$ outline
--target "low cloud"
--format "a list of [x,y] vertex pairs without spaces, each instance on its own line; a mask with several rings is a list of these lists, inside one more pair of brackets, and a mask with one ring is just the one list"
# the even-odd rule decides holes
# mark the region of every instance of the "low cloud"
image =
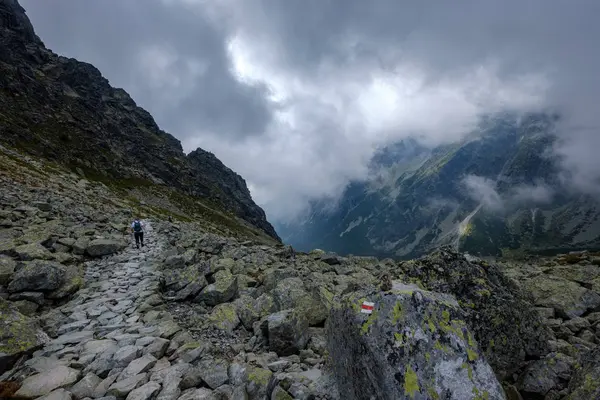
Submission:
[[543,183],[539,183],[535,185],[523,185],[515,187],[510,193],[509,202],[517,205],[530,204],[538,205],[551,203],[556,192],[552,188]]
[[475,175],[467,175],[462,181],[462,183],[466,189],[469,196],[478,202],[485,208],[492,211],[502,211],[504,208],[504,202],[501,197],[496,188],[496,182],[487,178]]
[[[522,113],[544,110],[557,111],[561,116],[555,153],[560,157],[561,178],[575,190],[600,194],[600,159],[593,150],[600,148],[600,119],[596,109],[600,99],[600,53],[596,51],[600,28],[600,2],[592,0],[573,2],[543,0],[490,2],[472,0],[459,4],[378,0],[372,3],[359,0],[303,1],[259,0],[145,0],[84,2],[77,0],[21,0],[42,40],[54,51],[95,64],[114,85],[124,87],[140,105],[149,110],[162,128],[179,138],[187,152],[199,146],[211,151],[248,181],[254,199],[265,208],[271,220],[286,220],[298,214],[314,199],[340,196],[348,182],[368,177],[368,164],[376,149],[409,137],[428,147],[459,140],[475,128],[481,116],[507,110]],[[467,181],[470,192],[493,209],[501,204],[491,182],[471,177]]]

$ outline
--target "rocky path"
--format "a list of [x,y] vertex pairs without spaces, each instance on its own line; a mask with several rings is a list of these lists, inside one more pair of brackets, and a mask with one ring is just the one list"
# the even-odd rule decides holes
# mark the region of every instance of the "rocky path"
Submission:
[[161,244],[153,233],[151,225],[147,224],[145,247],[139,251],[132,245],[118,255],[86,263],[86,285],[74,299],[46,318],[51,318],[57,328],[55,337],[20,366],[6,373],[2,380],[21,374],[28,376],[15,394],[16,397],[39,398],[58,400],[100,398],[105,400],[123,398],[134,400],[157,398],[162,400],[177,399],[215,399],[211,390],[204,388],[195,388],[192,381],[189,389],[182,393],[179,385],[183,376],[191,367],[190,363],[202,355],[202,348],[189,343],[192,338],[178,326],[166,312],[158,291],[160,275],[154,268],[155,260],[161,251]]

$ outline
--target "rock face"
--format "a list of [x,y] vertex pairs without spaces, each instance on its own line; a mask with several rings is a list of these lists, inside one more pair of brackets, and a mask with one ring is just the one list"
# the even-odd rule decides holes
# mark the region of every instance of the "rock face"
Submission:
[[432,291],[451,294],[457,299],[465,313],[465,320],[497,376],[502,380],[518,369],[520,364],[527,358],[538,358],[550,352],[548,341],[552,338],[551,332],[528,301],[525,293],[520,291],[514,283],[502,273],[497,265],[478,260],[469,261],[463,256],[447,248],[443,248],[423,258],[400,263],[400,268],[404,282],[414,282]]
[[[491,368],[487,363],[465,321],[465,317],[456,300],[450,296],[420,290],[413,286],[395,284],[390,292],[357,292],[346,295],[338,306],[334,307],[327,323],[328,347],[341,397],[347,399],[367,399],[373,397],[379,399],[505,399],[504,393]],[[374,307],[371,314],[361,313],[361,307],[364,301],[374,302]]]
[[[3,0],[0,4],[0,49],[0,84],[4,89],[0,95],[0,107],[4,110],[0,125],[0,142],[85,172],[86,176],[119,183],[128,188],[153,186],[163,188],[166,182],[178,190],[170,197],[189,212],[194,211],[194,198],[206,199],[208,208],[203,209],[204,213],[214,208],[233,214],[275,239],[279,239],[273,227],[267,222],[264,211],[254,203],[243,179],[221,163],[214,155],[199,149],[188,156],[184,154],[179,141],[158,127],[150,114],[138,106],[123,89],[113,88],[95,67],[89,64],[59,56],[48,50],[35,34],[30,22],[23,9],[16,0]],[[216,211],[212,216],[224,223],[229,221]],[[42,205],[40,211],[49,209]]]

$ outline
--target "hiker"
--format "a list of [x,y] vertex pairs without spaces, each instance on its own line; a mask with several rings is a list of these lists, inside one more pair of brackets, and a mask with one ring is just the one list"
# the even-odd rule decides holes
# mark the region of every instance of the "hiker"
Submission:
[[131,226],[131,229],[134,234],[135,239],[136,243],[136,247],[139,249],[141,243],[141,247],[145,246],[143,242],[144,224],[139,218],[134,220]]

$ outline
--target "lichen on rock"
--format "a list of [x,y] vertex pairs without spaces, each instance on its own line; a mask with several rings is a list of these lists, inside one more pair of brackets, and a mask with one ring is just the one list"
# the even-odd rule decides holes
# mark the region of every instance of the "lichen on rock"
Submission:
[[[336,379],[341,398],[368,398],[372,395],[379,399],[427,399],[431,398],[460,399],[504,399],[504,393],[491,368],[464,320],[465,314],[452,296],[425,291],[415,286],[396,285],[391,291],[364,290],[343,296],[339,307],[333,308],[327,323],[327,337],[329,353],[332,359]],[[363,299],[375,303],[372,314],[361,313],[357,303],[362,303]]]

